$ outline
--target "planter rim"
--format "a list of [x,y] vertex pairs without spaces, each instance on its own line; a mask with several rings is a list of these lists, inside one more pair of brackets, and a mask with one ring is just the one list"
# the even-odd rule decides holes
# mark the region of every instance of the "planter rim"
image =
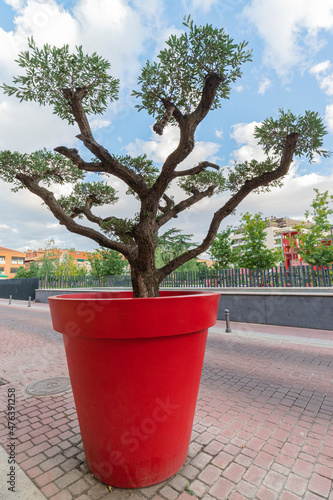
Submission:
[[215,311],[221,294],[215,292],[187,291],[162,291],[160,297],[138,298],[133,298],[133,292],[126,292],[99,292],[84,294],[71,294],[49,297],[53,328],[66,336],[75,337],[124,339],[129,338],[148,338],[178,335],[207,329],[216,323],[216,315]]
[[[108,291],[102,292],[98,291],[89,293],[82,293],[64,294],[48,297],[49,302],[50,301],[67,299],[72,301],[77,300],[91,300],[105,301],[109,300],[126,301],[128,300],[143,301],[161,299],[172,299],[184,296],[188,297],[193,296],[209,296],[217,294],[221,292],[213,291],[205,291],[171,290],[166,291],[162,290],[159,297],[145,297],[133,298],[133,291]],[[122,295],[129,295],[125,297]]]

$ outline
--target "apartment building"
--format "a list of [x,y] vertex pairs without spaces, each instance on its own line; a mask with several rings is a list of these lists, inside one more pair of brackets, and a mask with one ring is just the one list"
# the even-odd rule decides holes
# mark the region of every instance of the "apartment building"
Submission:
[[[273,217],[265,218],[265,220],[267,223],[267,227],[265,228],[266,236],[266,244],[267,248],[272,249],[279,249],[283,250],[283,243],[282,241],[283,237],[283,233],[292,231],[295,226],[303,223],[304,221],[299,220],[286,217],[280,218]],[[244,235],[240,227],[239,229],[235,229],[234,233],[230,234],[230,239],[234,240],[235,243],[232,246],[232,248],[237,248],[244,240]],[[311,226],[310,222],[306,221],[305,223],[307,226]]]
[[91,265],[88,261],[89,254],[86,252],[65,249],[65,250],[56,248],[44,250],[40,248],[38,250],[34,250],[28,249],[25,255],[25,268],[28,270],[31,264],[31,262],[35,262],[39,265],[41,265],[45,252],[48,256],[48,260],[57,259],[61,263],[66,257],[66,255],[72,257],[76,265],[80,268],[84,268],[88,271],[92,270],[91,269]]
[[19,267],[24,265],[25,261],[25,253],[3,247],[0,247],[0,279],[6,279],[13,278],[15,275]]

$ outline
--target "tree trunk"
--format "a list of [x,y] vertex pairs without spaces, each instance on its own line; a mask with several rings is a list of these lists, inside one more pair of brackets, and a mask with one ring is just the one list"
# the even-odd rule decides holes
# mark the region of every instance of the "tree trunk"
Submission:
[[135,266],[131,265],[131,277],[133,290],[133,294],[134,298],[159,297],[159,284],[158,271],[154,268],[143,270]]

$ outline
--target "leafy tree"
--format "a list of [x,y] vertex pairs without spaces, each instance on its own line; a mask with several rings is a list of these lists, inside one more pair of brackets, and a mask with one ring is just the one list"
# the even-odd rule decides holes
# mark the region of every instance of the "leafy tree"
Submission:
[[78,266],[73,256],[69,253],[66,252],[62,254],[62,258],[56,260],[54,265],[55,269],[54,270],[54,274],[56,277],[67,276],[72,277],[81,276],[86,274],[86,270],[82,267],[78,267]]
[[91,265],[91,274],[98,277],[116,275],[123,275],[128,267],[128,263],[119,252],[112,250],[101,248],[90,254],[88,260]]
[[233,229],[229,226],[217,234],[210,248],[210,254],[213,260],[215,261],[213,267],[215,269],[226,269],[232,267],[237,261],[238,253],[236,249],[232,248],[234,241],[230,239],[231,234],[233,233]]
[[298,232],[297,242],[293,241],[292,245],[307,264],[318,266],[327,266],[333,263],[333,246],[328,244],[328,240],[332,240],[332,233],[331,235],[332,225],[329,220],[329,216],[333,214],[333,209],[328,206],[333,199],[333,195],[329,195],[328,191],[320,193],[318,189],[314,189],[316,195],[311,204],[312,210],[305,211],[305,217],[312,219],[313,223],[310,227],[303,223],[294,227]]
[[[221,107],[223,99],[228,99],[232,85],[242,75],[241,66],[252,59],[246,42],[237,43],[223,30],[210,25],[196,26],[189,17],[184,22],[185,31],[178,36],[171,35],[156,61],[145,63],[138,80],[138,87],[132,93],[138,100],[137,108],[157,118],[153,130],[160,135],[168,125],[179,128],[179,144],[167,157],[159,171],[147,157],[115,156],[96,141],[88,120],[89,114],[102,114],[110,103],[117,100],[119,81],[110,75],[110,63],[95,53],[91,55],[85,55],[81,46],[71,53],[67,44],[61,48],[46,45],[41,49],[37,47],[33,39],[29,39],[29,51],[20,52],[17,60],[23,74],[15,77],[11,85],[3,84],[2,88],[6,94],[15,96],[22,101],[34,101],[41,105],[49,105],[61,119],[78,126],[80,132],[77,137],[93,156],[92,161],[85,161],[77,149],[61,146],[50,152],[43,149],[30,154],[6,151],[0,152],[0,178],[13,184],[14,192],[24,187],[40,197],[62,225],[72,232],[90,238],[103,247],[122,253],[130,264],[134,297],[157,296],[159,284],[172,271],[209,249],[218,231],[221,221],[230,214],[249,193],[280,184],[280,180],[287,174],[294,156],[307,156],[311,162],[314,155],[329,155],[322,148],[326,131],[321,119],[316,112],[308,111],[299,116],[281,111],[277,118],[266,119],[255,130],[255,136],[268,157],[262,162],[250,160],[223,171],[217,165],[205,160],[187,169],[177,168],[195,148],[195,134],[198,127],[210,111]],[[228,190],[231,198],[216,211],[208,225],[208,231],[202,242],[176,256],[160,268],[156,267],[154,254],[158,243],[158,233],[164,225],[201,200]],[[86,172],[116,177],[126,183],[129,189],[140,201],[139,213],[128,219],[121,219],[114,216],[103,217],[93,213],[95,207],[117,202],[117,195],[114,188],[105,182],[83,182]],[[51,190],[53,184],[73,183],[72,194],[57,199]],[[181,201],[176,202],[165,193],[172,181],[176,181],[185,194]],[[81,222],[81,218],[89,221],[88,226]]]
[[267,227],[267,223],[262,218],[262,213],[257,213],[252,215],[248,212],[242,215],[240,228],[242,229],[243,241],[238,247],[239,254],[238,259],[238,263],[240,267],[249,268],[267,268],[275,265],[282,259],[282,254],[280,250],[272,250],[267,248],[266,243],[266,235],[265,228]]
[[163,266],[168,263],[176,257],[180,255],[185,251],[189,249],[193,245],[192,240],[193,234],[183,234],[180,229],[172,228],[164,233],[164,234],[159,237],[158,243],[156,251],[156,257],[157,265]]
[[20,266],[17,270],[16,274],[15,274],[14,278],[28,278],[28,272],[25,268],[24,266]]
[[38,277],[40,276],[39,267],[33,260],[30,264],[28,271],[24,266],[20,266],[18,269],[16,275],[15,273],[15,278],[33,278]]
[[55,248],[55,243],[53,239],[52,239],[47,242],[47,245],[42,258],[37,265],[39,266],[39,276],[53,276],[59,261],[58,254]]
[[[192,241],[193,234],[183,234],[180,229],[172,228],[159,237],[158,245],[155,253],[156,265],[158,267],[162,267],[195,245]],[[179,266],[178,270],[184,272],[199,272],[199,266],[195,259],[192,259]]]

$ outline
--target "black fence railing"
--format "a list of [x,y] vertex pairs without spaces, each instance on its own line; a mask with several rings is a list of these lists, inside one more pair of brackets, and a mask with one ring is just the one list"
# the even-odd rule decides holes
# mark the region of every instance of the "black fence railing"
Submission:
[[240,269],[210,270],[198,273],[189,273],[175,272],[170,275],[163,281],[162,286],[171,287],[331,287],[333,284],[333,267],[326,267],[304,266],[292,267],[288,269],[283,266],[266,269]]
[[[288,269],[283,266],[266,269],[239,269],[209,270],[202,272],[173,272],[161,282],[161,288],[176,287],[279,287],[333,287],[333,267],[326,267],[304,266],[292,267]],[[48,289],[52,288],[129,287],[131,286],[131,279],[129,275],[121,276],[109,276],[100,278],[91,276],[69,277],[71,276],[56,277],[52,276],[39,278],[39,288]]]
[[123,275],[121,276],[105,276],[101,277],[87,276],[79,276],[75,277],[71,276],[63,276],[59,277],[51,276],[44,276],[39,279],[39,289],[66,288],[77,288],[116,287],[131,287],[131,279],[129,275]]

